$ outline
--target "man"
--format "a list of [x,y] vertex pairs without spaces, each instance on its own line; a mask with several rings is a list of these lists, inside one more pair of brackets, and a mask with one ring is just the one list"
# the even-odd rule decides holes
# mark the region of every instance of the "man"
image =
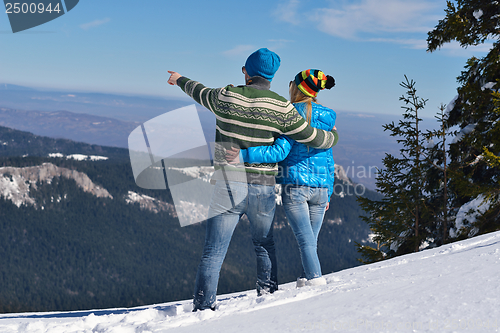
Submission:
[[276,260],[272,225],[275,209],[275,177],[278,171],[277,163],[267,164],[245,164],[243,168],[228,164],[226,160],[226,149],[270,145],[282,134],[314,148],[330,148],[335,145],[338,139],[336,131],[328,132],[313,128],[304,120],[287,99],[269,90],[272,79],[280,64],[279,56],[265,47],[256,51],[249,56],[242,70],[247,85],[235,87],[230,85],[222,88],[210,89],[171,70],[168,84],[177,85],[194,100],[215,114],[216,118],[216,143],[214,157],[215,174],[212,179],[216,181],[215,190],[210,207],[204,249],[197,275],[194,296],[194,311],[208,309],[215,310],[216,293],[220,270],[235,228],[241,216],[246,214],[250,222],[253,242],[257,257],[257,280],[256,287],[258,295],[274,292],[278,288]]

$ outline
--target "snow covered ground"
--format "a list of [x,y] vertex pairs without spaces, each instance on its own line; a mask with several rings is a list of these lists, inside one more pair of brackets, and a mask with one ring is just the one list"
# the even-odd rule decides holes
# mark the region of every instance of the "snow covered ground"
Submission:
[[191,312],[191,300],[127,309],[115,309],[69,312],[10,314],[0,315],[0,332],[58,333],[63,332],[114,332],[118,333],[141,332],[364,332],[500,332],[500,286],[498,278],[500,271],[500,231],[436,248],[374,264],[362,266],[326,275],[328,284],[320,287],[305,287],[297,290],[294,283],[280,285],[280,290],[273,294],[257,298],[254,290],[218,296],[219,306],[217,311]]

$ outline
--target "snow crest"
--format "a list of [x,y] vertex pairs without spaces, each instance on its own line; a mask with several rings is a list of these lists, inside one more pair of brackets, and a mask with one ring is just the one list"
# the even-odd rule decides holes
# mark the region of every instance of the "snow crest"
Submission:
[[7,199],[12,201],[15,205],[19,207],[24,204],[37,206],[35,200],[29,196],[31,188],[37,190],[37,183],[44,182],[50,184],[55,177],[64,177],[68,179],[73,179],[81,189],[98,197],[102,197],[113,198],[107,190],[93,183],[86,174],[78,171],[59,167],[51,163],[45,163],[40,166],[26,167],[4,167],[0,168],[0,195]]
[[146,209],[155,213],[159,213],[161,211],[165,211],[170,212],[173,217],[177,217],[173,205],[151,197],[146,195],[137,193],[129,190],[125,200],[127,204],[131,204],[138,203],[141,209]]
[[93,155],[74,154],[68,155],[66,156],[61,153],[52,153],[48,155],[48,156],[52,158],[62,158],[66,157],[66,159],[72,159],[80,161],[90,160],[93,161],[106,160],[110,159],[108,157]]
[[215,171],[213,166],[195,166],[193,167],[177,168],[173,167],[169,167],[168,169],[173,170],[175,170],[183,174],[191,177],[195,179],[200,179],[206,182],[209,182]]

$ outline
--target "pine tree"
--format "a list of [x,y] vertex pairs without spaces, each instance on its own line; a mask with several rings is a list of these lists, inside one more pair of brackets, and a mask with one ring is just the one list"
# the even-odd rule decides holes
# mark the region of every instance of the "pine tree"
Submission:
[[[500,4],[496,1],[474,0],[447,1],[446,17],[438,23],[435,29],[428,34],[428,51],[433,52],[446,43],[455,40],[463,47],[481,44],[490,39],[495,41],[489,53],[483,58],[472,57],[468,60],[464,70],[458,78],[458,96],[448,115],[446,125],[448,129],[459,126],[460,131],[450,146],[450,188],[456,195],[452,202],[455,207],[463,207],[468,203],[479,202],[468,217],[460,219],[460,224],[456,225],[453,236],[460,238],[468,237],[500,229],[500,203],[499,199],[500,173],[499,157],[500,151],[500,132],[498,123],[500,116],[495,100],[499,97],[496,89],[500,88],[500,28]],[[482,206],[484,211],[477,214],[478,206]]]
[[[489,130],[492,141],[489,147],[500,145],[500,118],[497,118],[494,122]],[[500,157],[493,152],[487,147],[484,147],[483,150],[485,157],[485,161],[490,167],[495,168],[500,168]],[[494,103],[496,107],[494,111],[497,115],[497,117],[500,115],[500,93],[497,91],[492,93],[494,97]],[[492,192],[494,193],[498,193],[498,188]]]
[[433,226],[428,229],[434,236],[430,245],[435,246],[439,246],[447,242],[448,237],[450,217],[456,211],[451,206],[455,194],[448,189],[449,177],[448,158],[447,139],[449,132],[446,127],[448,114],[446,111],[446,105],[441,105],[440,110],[435,118],[437,119],[440,125],[439,129],[427,131],[426,136],[429,144],[426,150],[426,163],[424,167],[427,176],[425,189],[428,194],[427,199],[427,204],[435,221]]
[[414,80],[409,80],[405,75],[405,80],[400,85],[408,91],[400,99],[405,103],[403,116],[405,120],[400,120],[398,125],[393,123],[384,125],[384,131],[391,131],[391,135],[400,138],[396,141],[403,146],[400,150],[401,156],[397,157],[387,153],[383,161],[384,169],[380,170],[376,179],[377,191],[385,196],[382,200],[376,201],[361,197],[358,199],[363,210],[369,214],[364,219],[369,225],[374,234],[373,240],[379,244],[378,249],[358,244],[358,250],[365,259],[361,262],[371,262],[403,254],[419,251],[420,247],[432,237],[429,231],[432,221],[427,204],[425,188],[426,178],[426,171],[424,167],[426,162],[424,143],[425,143],[425,135],[419,127],[422,120],[418,116],[419,112],[425,107],[426,100],[417,96]]

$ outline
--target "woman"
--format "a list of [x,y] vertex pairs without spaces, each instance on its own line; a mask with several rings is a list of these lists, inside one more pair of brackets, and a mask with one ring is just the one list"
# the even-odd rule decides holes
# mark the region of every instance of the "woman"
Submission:
[[[317,149],[311,148],[284,136],[280,136],[272,146],[262,146],[241,150],[236,157],[237,150],[229,151],[226,158],[233,163],[239,160],[240,163],[271,163],[280,161],[280,171],[276,181],[282,185],[282,199],[287,218],[298,242],[303,268],[303,276],[297,280],[297,288],[306,285],[321,285],[326,284],[326,280],[322,277],[321,268],[317,252],[317,240],[325,212],[329,207],[329,200],[333,192],[334,174],[334,161],[331,149]],[[330,131],[335,128],[336,113],[332,110],[317,103],[317,95],[320,90],[332,88],[335,84],[333,77],[325,75],[321,70],[308,69],[297,74],[289,86],[290,100],[298,111],[312,127]]]

